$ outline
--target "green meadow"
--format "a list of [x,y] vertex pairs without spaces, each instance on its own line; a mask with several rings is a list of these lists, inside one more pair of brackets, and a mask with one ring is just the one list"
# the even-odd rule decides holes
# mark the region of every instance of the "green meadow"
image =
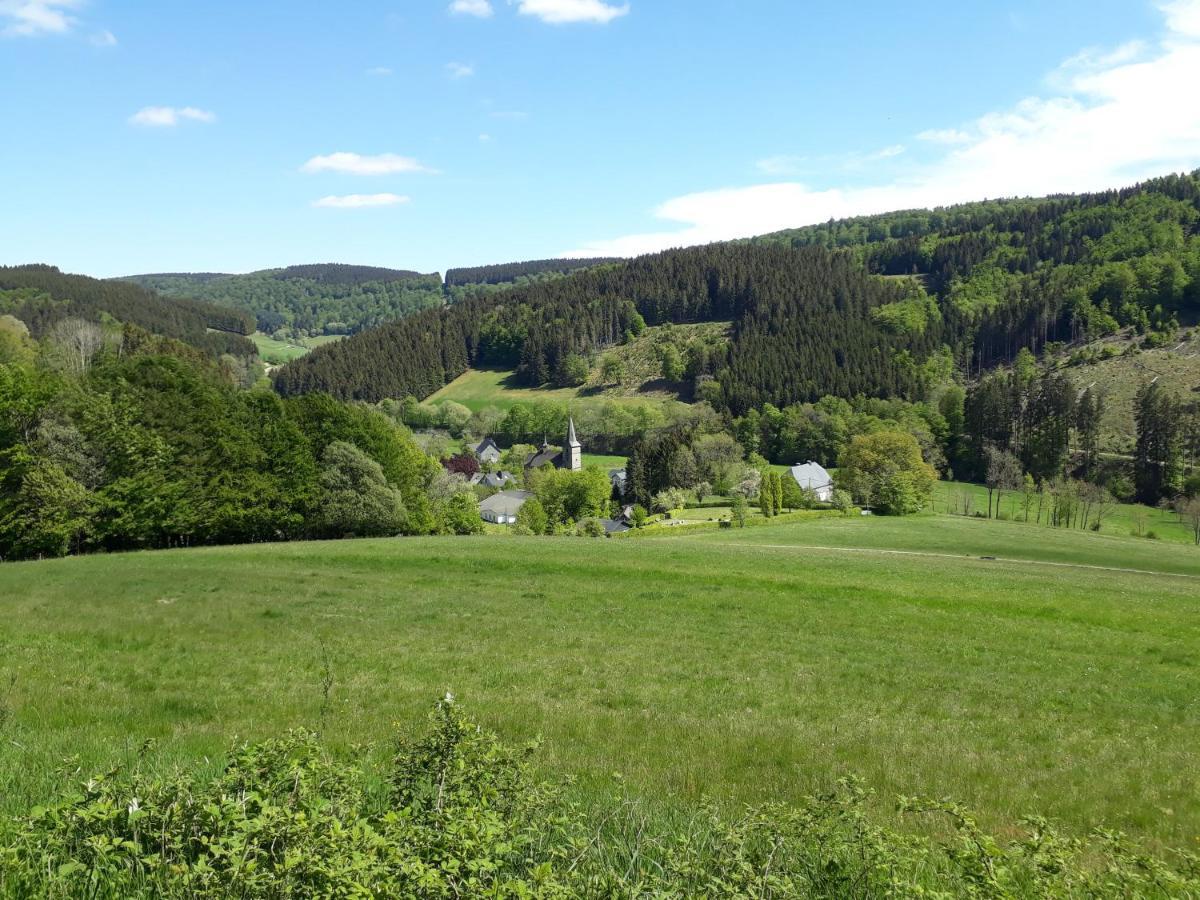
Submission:
[[925,516],[906,520],[851,518],[628,541],[497,537],[352,541],[173,551],[0,565],[0,811],[14,813],[40,801],[68,770],[74,779],[132,759],[149,738],[148,765],[218,760],[232,738],[257,739],[303,725],[321,729],[338,747],[368,741],[383,755],[395,730],[417,727],[433,701],[449,690],[508,741],[543,736],[539,764],[548,776],[571,776],[583,802],[609,796],[617,776],[642,796],[670,807],[708,796],[731,807],[767,799],[790,800],[854,773],[877,792],[877,814],[886,819],[896,793],[954,796],[979,812],[982,823],[1005,834],[1025,813],[1043,813],[1079,832],[1103,822],[1150,846],[1194,846],[1200,831],[1200,551],[1187,546],[955,517]]

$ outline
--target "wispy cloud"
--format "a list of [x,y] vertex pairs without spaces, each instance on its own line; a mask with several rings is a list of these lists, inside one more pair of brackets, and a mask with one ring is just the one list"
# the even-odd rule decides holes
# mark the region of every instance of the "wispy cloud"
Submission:
[[79,21],[69,13],[81,6],[81,0],[0,0],[0,36],[11,37],[31,37],[50,34],[59,34],[69,31]]
[[453,0],[449,7],[451,14],[472,16],[480,18],[489,18],[493,16],[494,10],[489,0]]
[[309,173],[317,173],[330,172],[360,176],[376,176],[412,173],[436,174],[436,170],[429,168],[412,158],[389,153],[371,156],[347,152],[336,152],[331,154],[313,157],[302,166],[302,171]]
[[389,193],[367,194],[335,195],[327,196],[313,202],[312,206],[319,208],[350,209],[375,208],[402,205],[410,202],[410,197]]
[[456,62],[450,62],[445,66],[451,78],[458,79],[470,77],[475,74],[475,69],[473,65]]
[[383,66],[376,66],[366,70],[367,74],[378,77],[386,77],[392,75],[393,71],[391,68]]
[[868,164],[880,162],[900,156],[905,153],[907,148],[901,144],[896,144],[868,153],[852,153],[839,156],[822,156],[814,157],[794,155],[776,155],[759,160],[754,164],[761,173],[774,177],[836,171],[848,172],[860,170]]
[[129,121],[133,124],[146,127],[173,127],[188,121],[206,124],[210,124],[216,121],[216,116],[213,112],[191,107],[180,108],[159,106],[149,106],[142,109],[130,117]]
[[582,23],[605,24],[630,12],[631,8],[629,3],[617,5],[599,0],[518,0],[518,12],[523,15],[533,16],[548,24],[565,24]]
[[118,41],[115,35],[107,29],[103,29],[92,34],[89,38],[89,42],[95,47],[105,48],[117,46]]
[[889,163],[891,178],[874,183],[815,187],[794,180],[702,191],[666,201],[653,214],[675,228],[590,242],[567,252],[573,256],[627,255],[753,235],[837,218],[959,203],[991,197],[1039,195],[1096,190],[1127,184],[1170,171],[1190,170],[1200,165],[1200,104],[1179,102],[1180,85],[1200,84],[1200,0],[1159,3],[1167,28],[1162,40],[1133,57],[1128,50],[1109,55],[1108,62],[1079,68],[1053,96],[1028,98],[1010,108],[988,113],[961,128],[934,127],[920,134],[935,156]]
[[917,139],[925,142],[948,145],[969,143],[972,139],[971,135],[964,131],[953,128],[944,128],[940,129],[931,129],[923,131],[917,135]]

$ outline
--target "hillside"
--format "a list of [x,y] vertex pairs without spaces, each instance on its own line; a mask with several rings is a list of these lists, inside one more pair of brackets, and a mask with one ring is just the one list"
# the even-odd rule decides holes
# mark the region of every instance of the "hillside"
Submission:
[[[647,328],[639,337],[595,355],[588,361],[586,377],[579,386],[556,388],[551,385],[525,387],[511,370],[469,370],[428,398],[429,402],[455,401],[474,411],[490,407],[505,411],[517,402],[546,401],[576,404],[592,401],[613,401],[691,399],[690,383],[681,381],[671,382],[663,378],[659,351],[667,342],[684,349],[694,342],[712,345],[725,345],[729,335],[729,323],[705,323],[701,324]],[[609,364],[607,378],[604,365],[612,359],[617,365]]]
[[53,266],[33,265],[16,267],[0,267],[0,314],[11,314],[25,323],[36,337],[44,336],[56,323],[67,318],[78,318],[95,322],[110,319],[143,329],[147,332],[187,343],[212,355],[254,356],[255,349],[245,336],[253,330],[253,322],[248,316],[234,309],[186,297],[168,299],[140,286],[63,273]]
[[598,266],[623,261],[617,258],[606,257],[582,259],[555,259],[519,262],[504,264],[448,269],[444,280],[448,287],[463,287],[471,285],[494,285],[526,282],[542,275],[563,275]]
[[361,336],[286,366],[275,383],[284,394],[324,389],[340,396],[368,399],[433,393],[470,368],[511,368],[525,387],[558,380],[566,360],[617,345],[636,316],[651,324],[733,320],[728,352],[704,361],[692,374],[714,380],[713,400],[734,415],[769,402],[778,406],[828,395],[917,396],[926,384],[923,364],[945,347],[967,377],[1011,361],[1020,349],[1093,338],[1131,327],[1142,333],[1169,332],[1200,314],[1200,174],[1163,178],[1121,191],[990,203],[848,220],[742,242],[652,255],[485,297],[468,298],[451,308]]
[[256,330],[284,341],[298,341],[315,336],[351,333],[402,318],[420,310],[440,306],[444,301],[440,275],[363,266],[324,264],[265,270],[242,275],[204,274],[158,274],[130,276],[124,279],[168,297],[192,297],[241,309],[255,317]]
[[760,800],[795,801],[853,773],[876,793],[871,817],[890,822],[896,794],[955,797],[977,812],[982,825],[1009,834],[1024,813],[1042,813],[1080,835],[1099,822],[1124,831],[1138,845],[1185,846],[1200,828],[1200,803],[1190,777],[1199,763],[1194,601],[1200,561],[1193,548],[969,519],[931,516],[900,521],[856,518],[631,541],[484,538],[269,545],[111,556],[0,566],[0,595],[10,599],[0,636],[19,677],[5,684],[7,753],[0,754],[0,804],[11,813],[38,802],[66,756],[86,774],[104,771],[150,737],[141,766],[153,769],[222,756],[232,734],[251,741],[303,726],[320,727],[339,748],[371,741],[379,754],[391,754],[394,722],[415,722],[448,690],[513,743],[540,736],[539,774],[577,778],[571,799],[594,804],[623,789],[687,810],[705,796],[732,810]]
[[1091,388],[1103,397],[1104,407],[1100,431],[1100,449],[1105,452],[1126,455],[1133,451],[1136,435],[1135,398],[1140,388],[1155,381],[1186,400],[1200,400],[1200,341],[1195,333],[1183,332],[1165,346],[1156,348],[1141,348],[1141,339],[1126,333],[1107,337],[1058,355],[1054,359],[1079,392]]

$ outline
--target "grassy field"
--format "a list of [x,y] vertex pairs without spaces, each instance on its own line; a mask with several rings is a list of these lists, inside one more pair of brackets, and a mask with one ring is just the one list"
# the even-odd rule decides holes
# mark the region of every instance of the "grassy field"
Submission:
[[260,358],[269,363],[278,365],[290,361],[306,354],[313,348],[342,339],[343,335],[325,335],[307,338],[295,343],[277,340],[259,331],[250,336],[257,346]]
[[[610,792],[614,772],[643,794],[670,804],[706,795],[731,803],[795,797],[854,772],[879,792],[881,817],[895,793],[953,795],[980,811],[985,824],[1005,829],[1025,812],[1043,812],[1079,830],[1102,820],[1149,844],[1188,845],[1200,834],[1200,704],[1200,551],[1185,546],[945,516],[901,520],[851,518],[635,541],[483,537],[253,546],[0,565],[0,808],[10,812],[38,801],[67,757],[85,774],[133,756],[144,737],[158,740],[150,761],[217,760],[233,735],[253,739],[303,725],[323,727],[336,743],[386,742],[396,721],[411,725],[448,689],[510,741],[543,734],[545,771],[576,775],[583,800]],[[323,720],[322,670],[335,678]]]
[[[1174,512],[1138,504],[1113,504],[1103,513],[1100,534],[1127,537],[1138,537],[1143,540],[1152,533],[1160,541],[1195,544],[1194,533],[1190,525],[1181,521]],[[940,482],[937,487],[932,510],[939,513],[953,512],[960,513],[963,509],[962,494],[969,494],[972,499],[972,510],[986,513],[988,506],[988,492],[985,486],[954,482]],[[1006,492],[1000,501],[1001,515],[1017,524],[1025,524],[1020,493]],[[1028,527],[1036,527],[1037,508],[1035,499]],[[1041,529],[1047,528],[1044,512]]]
[[595,465],[607,471],[614,469],[622,469],[626,467],[628,461],[627,457],[622,456],[595,454],[584,453],[582,458],[584,466],[590,466]]
[[[595,357],[588,379],[582,386],[574,388],[526,387],[515,383],[512,372],[496,370],[470,370],[428,398],[431,403],[453,400],[475,411],[489,406],[504,410],[519,402],[552,401],[572,404],[609,401],[635,403],[656,402],[679,399],[677,386],[661,380],[657,351],[658,343],[668,333],[661,327],[648,329],[631,344],[614,347]],[[728,332],[729,323],[701,323],[703,324],[671,326],[671,339],[683,345],[693,338],[720,338]],[[620,382],[607,383],[601,375],[601,361],[606,355],[621,359],[624,374]]]

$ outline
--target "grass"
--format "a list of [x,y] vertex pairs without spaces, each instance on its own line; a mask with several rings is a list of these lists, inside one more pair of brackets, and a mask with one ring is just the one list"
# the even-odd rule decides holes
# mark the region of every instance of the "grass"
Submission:
[[[540,764],[551,774],[576,776],[581,798],[607,796],[616,772],[642,793],[675,804],[707,795],[729,804],[796,797],[847,773],[859,773],[886,800],[897,793],[957,796],[979,811],[985,825],[1008,829],[1024,812],[1044,812],[1080,830],[1103,820],[1148,844],[1187,845],[1200,833],[1200,745],[1200,607],[1200,551],[1184,546],[943,516],[901,520],[851,518],[635,541],[528,538],[421,539],[251,546],[0,564],[0,810],[23,809],[40,800],[65,758],[81,776],[134,756],[143,738],[156,738],[153,764],[218,758],[232,736],[257,738],[302,725],[321,726],[336,744],[386,740],[396,721],[414,723],[448,689],[509,741],[544,735]],[[1156,575],[983,559],[979,556],[1144,570]],[[326,658],[334,676],[329,713],[322,722],[322,669]],[[944,552],[950,559],[862,551]]]
[[344,335],[323,335],[303,339],[297,342],[280,341],[260,332],[256,332],[250,336],[257,347],[261,359],[270,364],[279,365],[303,356],[316,347],[342,339]]
[[[452,399],[476,412],[489,406],[505,411],[517,403],[543,401],[567,403],[573,405],[590,402],[657,403],[680,399],[677,385],[666,382],[660,377],[660,365],[657,349],[660,341],[669,336],[682,346],[696,338],[719,339],[728,333],[729,323],[703,323],[699,324],[647,328],[641,336],[630,344],[613,347],[595,356],[587,381],[577,388],[529,387],[518,385],[511,371],[472,369],[426,399],[433,404]],[[606,383],[601,374],[601,362],[606,355],[621,359],[624,374],[620,382]]]
[[[1160,541],[1195,545],[1194,532],[1189,524],[1182,522],[1174,512],[1138,504],[1113,504],[1107,508],[1102,517],[1100,534],[1144,539],[1152,531]],[[988,492],[985,486],[956,482],[939,482],[936,492],[933,507],[934,512],[962,512],[961,494],[968,493],[972,499],[972,510],[986,513],[988,508]],[[1002,515],[1015,523],[1024,525],[1020,493],[1006,491],[1000,502]],[[1034,521],[1030,521],[1026,527],[1036,527],[1037,507],[1035,499],[1030,515]],[[1048,528],[1043,514],[1042,529]]]
[[605,470],[606,472],[614,469],[624,469],[627,465],[628,459],[624,456],[594,454],[584,453],[582,457],[584,467],[595,465]]

